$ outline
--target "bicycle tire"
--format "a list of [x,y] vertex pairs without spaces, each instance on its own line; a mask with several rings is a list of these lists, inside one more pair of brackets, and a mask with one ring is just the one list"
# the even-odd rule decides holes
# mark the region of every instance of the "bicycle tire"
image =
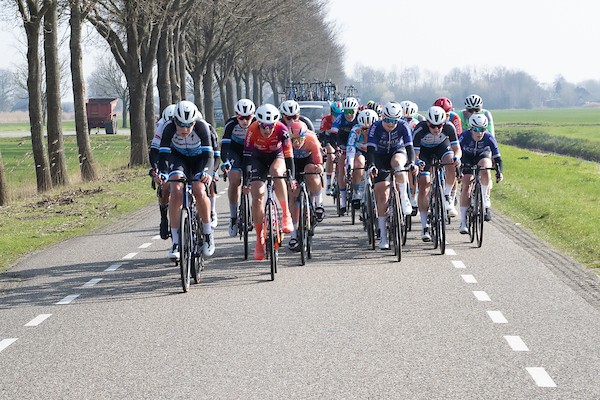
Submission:
[[273,228],[272,214],[271,211],[272,207],[271,203],[267,201],[265,212],[266,238],[265,237],[266,252],[266,256],[270,262],[270,269],[271,281],[275,280],[275,257],[274,250],[275,236]]
[[402,257],[402,247],[403,243],[402,232],[402,213],[400,203],[399,193],[395,189],[393,192],[393,212],[392,221],[394,238],[393,239],[395,244],[396,258],[399,263]]
[[477,242],[477,247],[479,248],[482,246],[483,236],[484,214],[483,197],[480,183],[475,185],[475,234]]
[[372,250],[375,250],[375,219],[374,221],[375,214],[374,209],[375,205],[373,199],[374,194],[371,185],[367,185],[365,189],[366,193],[367,223],[367,231],[370,245]]
[[182,208],[179,228],[180,254],[180,269],[182,288],[184,292],[188,292],[190,285],[190,270],[192,246],[191,238],[189,214],[187,208]]
[[204,267],[204,259],[201,247],[200,235],[198,223],[192,219],[192,232],[196,232],[193,236],[193,241],[192,254],[190,268],[191,273],[195,284],[201,283],[200,273]]
[[437,241],[441,254],[445,254],[445,213],[443,199],[442,195],[441,186],[438,186],[438,190],[436,190],[436,199],[437,197],[436,206],[436,212],[437,216],[436,221],[436,226],[438,234],[437,237]]
[[306,227],[307,222],[305,219],[306,207],[305,200],[306,194],[304,190],[301,190],[300,195],[299,207],[298,214],[299,218],[298,223],[298,228],[296,232],[296,238],[299,243],[300,248],[300,252],[301,266],[305,265],[306,261],[306,245],[307,237],[306,233],[307,225]]
[[[428,221],[430,228],[431,241],[434,245],[433,249],[437,249],[438,245],[438,234],[439,236],[436,211],[437,209],[437,202],[438,202],[436,194],[438,190],[437,186],[435,179],[430,190],[429,197]],[[438,178],[434,176],[436,179]]]
[[240,206],[242,207],[241,214],[242,222],[241,226],[242,230],[241,234],[242,234],[244,250],[244,260],[247,260],[249,256],[249,241],[250,217],[250,212],[249,195],[242,192],[241,198],[241,202]]

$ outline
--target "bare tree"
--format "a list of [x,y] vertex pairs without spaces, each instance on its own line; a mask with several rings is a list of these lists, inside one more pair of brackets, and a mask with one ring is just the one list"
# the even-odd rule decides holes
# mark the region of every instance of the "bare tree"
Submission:
[[17,7],[22,18],[27,38],[27,61],[28,65],[27,84],[29,99],[29,116],[31,131],[32,149],[36,174],[37,188],[38,192],[43,192],[52,188],[48,157],[44,143],[42,120],[43,121],[42,103],[41,74],[41,67],[39,51],[40,31],[42,22],[45,14],[51,5],[49,1],[20,0],[16,0]]
[[0,69],[0,111],[9,111],[14,104],[15,91],[14,74],[13,72],[4,69]]
[[69,0],[70,12],[70,17],[69,21],[71,34],[70,39],[71,71],[74,102],[75,120],[78,150],[78,154],[81,176],[83,181],[92,181],[97,179],[97,175],[95,163],[90,143],[87,121],[87,113],[85,105],[86,97],[86,89],[83,70],[82,55],[82,26],[84,17],[90,3],[84,0]]

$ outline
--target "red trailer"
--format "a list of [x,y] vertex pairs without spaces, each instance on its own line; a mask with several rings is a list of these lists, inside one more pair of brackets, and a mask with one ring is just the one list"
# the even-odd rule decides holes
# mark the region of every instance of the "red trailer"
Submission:
[[118,98],[89,98],[86,103],[86,107],[88,122],[88,127],[90,134],[92,128],[104,128],[107,134],[117,134],[117,116],[115,111],[114,111],[118,101]]

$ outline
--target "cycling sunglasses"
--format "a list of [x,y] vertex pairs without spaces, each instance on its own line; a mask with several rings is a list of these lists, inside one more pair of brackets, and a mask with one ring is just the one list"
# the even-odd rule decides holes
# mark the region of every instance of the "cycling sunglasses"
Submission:
[[293,116],[289,116],[285,115],[284,118],[287,120],[294,120],[299,119],[299,115],[297,114]]
[[397,124],[398,122],[398,120],[393,118],[383,118],[382,121],[386,123],[393,124]]
[[484,131],[487,129],[480,127],[475,127],[471,128],[471,131],[478,133],[486,132]]
[[175,122],[177,126],[184,128],[192,127],[194,124],[194,122],[188,123],[183,123],[176,119],[175,118]]
[[481,111],[481,108],[467,108],[467,112],[468,111],[472,113],[476,113]]
[[435,125],[428,122],[428,126],[431,128],[435,128],[440,129],[442,128],[444,124]]
[[357,112],[353,109],[346,109],[343,111],[345,112],[343,113],[348,115],[356,113]]
[[253,116],[251,115],[245,116],[237,115],[237,119],[240,120],[250,120]]
[[274,126],[276,125],[272,124],[259,123],[259,127],[266,130],[270,130],[274,128]]

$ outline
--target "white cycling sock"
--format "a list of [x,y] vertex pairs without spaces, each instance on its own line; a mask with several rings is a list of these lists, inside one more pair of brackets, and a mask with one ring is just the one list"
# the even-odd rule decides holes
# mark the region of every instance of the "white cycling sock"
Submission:
[[452,184],[450,184],[446,183],[445,186],[444,191],[444,195],[450,195],[452,191]]
[[380,232],[380,237],[382,238],[386,237],[386,216],[378,216],[378,221]]
[[211,234],[212,232],[212,227],[210,222],[208,223],[204,223],[203,221],[202,226],[203,234]]
[[216,211],[215,205],[216,201],[215,203],[215,196],[210,196],[211,210],[212,212],[216,212],[215,209]]
[[236,203],[231,203],[229,204],[230,210],[230,217],[233,218],[237,218],[238,208],[238,204]]
[[178,228],[171,228],[171,232],[172,240],[173,244],[179,244],[179,239]]
[[419,212],[422,226],[424,229],[427,225],[427,211],[421,211]]
[[461,224],[466,226],[467,212],[468,207],[460,207],[461,213]]

